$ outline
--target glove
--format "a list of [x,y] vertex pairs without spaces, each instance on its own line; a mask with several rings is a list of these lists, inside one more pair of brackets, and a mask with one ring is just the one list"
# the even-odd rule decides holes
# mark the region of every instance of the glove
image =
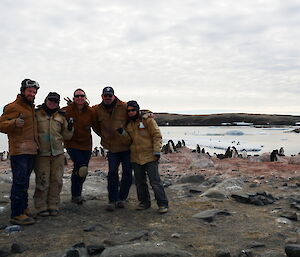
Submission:
[[161,155],[160,152],[155,152],[154,155],[157,159],[158,160],[159,160]]
[[70,132],[72,130],[74,125],[74,121],[72,117],[70,119],[69,117],[67,128]]
[[18,127],[23,127],[25,122],[24,121],[24,115],[21,113],[17,119],[15,121],[15,125]]
[[122,135],[124,131],[124,129],[123,128],[119,128],[117,129],[116,129],[119,134]]

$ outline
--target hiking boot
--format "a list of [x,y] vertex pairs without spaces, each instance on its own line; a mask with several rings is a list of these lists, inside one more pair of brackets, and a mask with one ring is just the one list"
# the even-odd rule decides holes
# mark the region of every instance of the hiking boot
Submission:
[[60,212],[56,209],[49,209],[48,212],[49,210],[49,215],[52,216],[57,216],[59,213]]
[[145,210],[151,207],[151,204],[149,203],[139,203],[139,204],[136,208],[136,210]]
[[106,207],[106,211],[107,211],[111,212],[115,210],[116,204],[115,202],[109,202]]
[[123,201],[117,201],[116,206],[118,208],[125,208],[125,202]]
[[50,215],[49,211],[45,210],[38,212],[38,216],[42,217],[46,217]]
[[82,205],[84,201],[85,201],[83,197],[79,196],[77,197],[72,197],[71,202],[75,203],[79,205]]
[[26,216],[28,215],[23,214],[22,215],[16,216],[10,219],[10,223],[14,225],[30,225],[35,223],[35,220],[33,218]]
[[27,207],[24,211],[24,214],[28,216],[28,217],[35,218],[37,217],[37,213],[35,212],[30,212],[32,211],[28,208]]
[[164,214],[168,212],[168,207],[166,206],[159,206],[158,212],[161,214]]

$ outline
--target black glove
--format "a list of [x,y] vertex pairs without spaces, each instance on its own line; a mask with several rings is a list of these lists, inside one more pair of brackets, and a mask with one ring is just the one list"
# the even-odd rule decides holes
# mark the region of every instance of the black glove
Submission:
[[74,125],[74,121],[72,117],[68,120],[68,123],[67,128],[70,132],[72,130]]
[[160,152],[155,152],[154,155],[157,159],[158,160],[159,160],[161,155]]
[[117,129],[116,129],[119,134],[122,135],[124,131],[124,129],[123,128],[119,128]]

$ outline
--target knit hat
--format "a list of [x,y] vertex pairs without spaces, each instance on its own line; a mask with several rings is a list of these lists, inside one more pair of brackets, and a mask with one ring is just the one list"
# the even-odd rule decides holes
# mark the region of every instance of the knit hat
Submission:
[[58,102],[60,101],[60,95],[58,93],[54,92],[49,92],[49,93],[46,98],[48,100],[53,101],[51,100]]
[[140,107],[136,101],[132,100],[127,102],[127,107],[131,106],[132,107],[136,109],[138,112],[140,109]]

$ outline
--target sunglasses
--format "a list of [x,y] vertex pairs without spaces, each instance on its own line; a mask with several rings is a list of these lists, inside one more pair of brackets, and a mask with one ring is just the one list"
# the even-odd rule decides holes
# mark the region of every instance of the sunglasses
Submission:
[[25,83],[25,88],[34,87],[37,89],[39,89],[39,87],[40,87],[38,82],[31,80],[27,80]]
[[129,109],[127,110],[128,114],[130,112],[136,112],[136,110],[134,109]]
[[56,99],[48,99],[48,101],[55,102],[55,103],[59,103],[60,101]]
[[84,97],[86,96],[83,94],[77,94],[79,95],[74,95],[75,98]]
[[109,94],[104,94],[103,96],[105,97],[112,98],[113,95]]

